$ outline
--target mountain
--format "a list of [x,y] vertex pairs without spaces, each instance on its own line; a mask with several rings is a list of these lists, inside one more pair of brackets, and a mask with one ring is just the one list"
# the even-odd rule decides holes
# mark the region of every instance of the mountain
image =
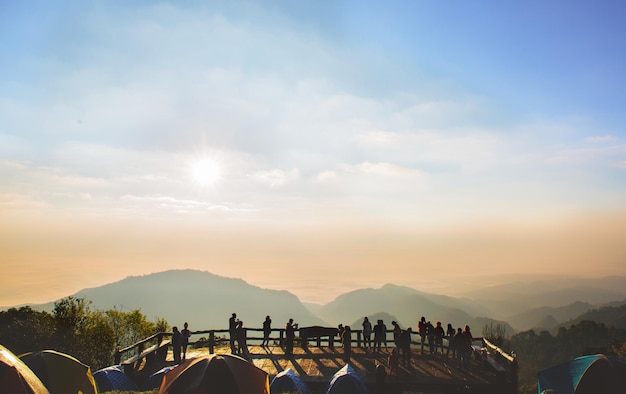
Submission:
[[616,306],[604,307],[590,310],[574,319],[562,324],[562,326],[568,327],[572,325],[577,324],[585,320],[594,321],[598,323],[602,323],[609,327],[612,327],[620,329],[626,329],[626,302],[620,306]]
[[522,277],[520,280],[505,282],[500,278],[493,278],[491,284],[476,280],[485,284],[464,294],[493,312],[489,315],[499,319],[507,319],[518,314],[521,314],[538,307],[547,307],[556,308],[578,302],[598,305],[626,298],[626,277],[615,276],[589,279],[565,276],[555,276],[551,277]]
[[[560,307],[549,307],[545,306],[536,308],[504,319],[515,328],[520,331],[536,328],[550,329],[558,325],[574,318],[588,311],[594,307],[593,305],[585,302],[576,302]],[[555,323],[550,326],[546,325],[551,323],[552,320]],[[551,319],[546,320],[549,316]]]
[[357,290],[342,294],[333,301],[318,310],[319,315],[324,321],[349,323],[355,321],[361,321],[364,316],[371,316],[381,312],[394,316],[400,325],[404,327],[411,327],[415,329],[421,316],[425,316],[432,322],[440,321],[447,324],[449,322],[456,326],[465,325],[471,318],[471,314],[478,314],[481,308],[465,299],[461,299],[439,295],[428,294],[406,287],[387,284],[379,289],[370,288]]
[[[243,322],[245,327],[261,328],[266,315],[271,315],[274,327],[283,327],[290,317],[302,325],[324,325],[322,321],[304,307],[296,296],[286,291],[264,289],[251,285],[240,279],[226,278],[202,271],[192,270],[172,270],[141,276],[128,277],[118,282],[79,291],[74,296],[91,300],[96,309],[106,310],[115,308],[125,310],[139,309],[151,320],[161,317],[166,319],[170,325],[182,326],[184,322],[188,322],[191,330],[228,329],[228,319],[234,311]],[[37,309],[52,310],[53,304],[46,304]]]

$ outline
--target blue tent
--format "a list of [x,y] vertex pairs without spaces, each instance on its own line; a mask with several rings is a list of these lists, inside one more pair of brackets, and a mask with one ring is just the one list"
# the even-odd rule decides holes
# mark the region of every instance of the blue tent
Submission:
[[554,391],[559,394],[619,394],[626,393],[626,360],[599,354],[584,356],[539,372],[538,377],[538,393]]
[[306,384],[291,368],[287,368],[275,376],[270,385],[270,393],[288,393],[309,394],[310,390]]
[[116,365],[100,369],[92,374],[100,392],[112,391],[116,390],[123,391],[138,391],[139,389],[135,383],[129,376],[124,373],[120,365]]
[[140,389],[143,391],[147,391],[156,389],[160,388],[162,381],[165,375],[170,371],[176,367],[174,366],[167,366],[154,373],[147,378],[141,385]]
[[367,387],[363,381],[350,365],[347,364],[336,372],[331,381],[326,394],[369,394]]

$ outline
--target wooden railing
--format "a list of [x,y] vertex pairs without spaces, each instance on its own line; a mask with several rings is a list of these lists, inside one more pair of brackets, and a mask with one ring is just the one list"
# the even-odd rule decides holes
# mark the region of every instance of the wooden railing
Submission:
[[[171,344],[172,333],[166,333],[162,332],[151,336],[123,349],[119,349],[115,354],[116,364],[121,364],[130,372],[137,371],[143,362],[148,363],[156,360],[165,361],[168,349]],[[513,387],[517,388],[517,360],[486,339],[478,337],[473,339],[474,343],[480,343],[480,346],[474,345],[475,357],[482,358],[483,362],[495,370],[501,378],[510,381]],[[219,329],[215,330],[203,330],[191,332],[193,336],[208,334],[208,349],[210,354],[215,353],[215,348],[220,340],[225,341],[218,335],[230,333],[227,329]],[[263,341],[263,328],[245,328],[246,338],[246,344],[252,341]],[[323,337],[328,336],[328,346],[334,349],[335,335],[323,335],[309,338],[308,343],[300,343],[305,346],[313,342],[320,348]],[[272,329],[271,341],[278,341],[280,346],[284,346],[285,334],[285,329]],[[353,330],[351,333],[353,346],[360,347],[364,344],[362,330]],[[419,340],[411,340],[412,345],[421,345],[421,337],[415,332],[411,332],[412,337]],[[393,346],[393,339],[389,338],[392,331],[387,330],[385,337],[385,343]],[[449,346],[448,338],[444,338],[443,348],[447,350]],[[192,346],[199,341],[188,343]],[[300,332],[304,327],[295,331]]]

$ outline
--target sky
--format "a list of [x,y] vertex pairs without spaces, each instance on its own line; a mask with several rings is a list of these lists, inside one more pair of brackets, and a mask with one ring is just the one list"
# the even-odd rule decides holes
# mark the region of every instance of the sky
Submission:
[[429,291],[451,292],[481,275],[518,274],[596,276],[626,275],[626,47],[623,2],[549,1],[297,1],[111,1],[0,1],[0,261],[3,271],[0,305],[42,303],[131,276],[176,269],[197,269],[242,279],[256,286],[293,291],[302,301],[324,303],[349,290],[392,283]]

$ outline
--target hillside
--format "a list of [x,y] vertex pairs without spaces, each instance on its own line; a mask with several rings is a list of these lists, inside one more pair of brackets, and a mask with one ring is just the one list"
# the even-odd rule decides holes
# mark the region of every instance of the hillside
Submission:
[[621,306],[602,307],[597,309],[593,309],[561,325],[561,326],[568,327],[586,320],[604,324],[608,327],[612,327],[620,329],[626,329],[626,300]]
[[574,318],[588,311],[594,307],[593,305],[585,302],[576,302],[560,307],[551,307],[543,306],[538,308],[534,308],[526,312],[511,316],[504,319],[512,326],[519,331],[523,331],[535,328],[550,329],[558,325]]
[[471,319],[471,315],[466,311],[477,311],[481,309],[473,305],[468,304],[466,300],[450,297],[423,293],[410,288],[388,284],[378,289],[361,289],[342,294],[333,301],[318,310],[319,316],[326,321],[333,322],[343,322],[348,323],[361,320],[365,316],[370,316],[383,312],[396,317],[399,324],[404,327],[411,327],[415,328],[421,316],[425,316],[428,320],[435,321],[449,322],[456,326],[464,325]]
[[[488,315],[498,319],[508,319],[516,315],[525,313],[535,308],[542,307],[558,308],[577,302],[590,304],[595,306],[626,298],[626,278],[616,276],[590,279],[564,276],[542,277],[529,277],[522,277],[518,280],[509,281],[504,278],[493,278],[490,282],[484,279],[475,281],[484,285],[467,292],[466,295],[476,302],[483,305],[491,311]],[[553,316],[558,320],[558,316]]]
[[[240,279],[226,278],[202,271],[190,270],[173,270],[141,276],[129,277],[117,282],[80,291],[74,295],[93,301],[93,307],[100,309],[140,309],[149,319],[164,318],[172,325],[181,325],[187,320],[192,330],[222,329],[228,327],[228,319],[234,311],[247,327],[260,328],[266,315],[272,316],[273,327],[282,327],[290,317],[304,326],[324,323],[304,307],[296,296],[286,291],[264,289],[251,285]],[[39,306],[38,309],[51,310],[52,304]]]

